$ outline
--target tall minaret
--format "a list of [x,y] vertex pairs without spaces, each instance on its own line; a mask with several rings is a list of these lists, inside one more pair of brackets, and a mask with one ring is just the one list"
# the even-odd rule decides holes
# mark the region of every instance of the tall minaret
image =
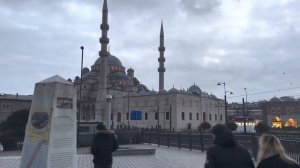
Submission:
[[161,22],[160,37],[160,47],[159,45],[158,50],[160,54],[159,59],[158,57],[159,66],[158,70],[159,74],[159,91],[164,90],[164,73],[166,69],[165,70],[164,64],[165,60],[164,53],[165,49],[164,44],[164,35],[163,26],[163,22]]
[[100,72],[98,80],[99,80],[99,89],[97,94],[96,107],[96,120],[99,121],[103,121],[106,119],[103,119],[109,116],[104,115],[106,112],[106,104],[105,100],[107,93],[107,58],[109,55],[107,49],[109,41],[109,38],[107,37],[107,33],[109,29],[108,20],[108,13],[107,0],[104,0],[102,14],[102,23],[100,27],[102,32],[102,36],[99,40],[101,45],[101,51],[99,51],[99,56],[101,57],[100,68]]

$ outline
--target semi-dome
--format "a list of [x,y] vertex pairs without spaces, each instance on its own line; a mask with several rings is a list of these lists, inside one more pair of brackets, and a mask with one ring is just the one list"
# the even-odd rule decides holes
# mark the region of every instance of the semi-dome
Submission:
[[217,99],[217,98],[214,94],[210,94],[210,98],[211,96],[212,98]]
[[138,87],[138,92],[149,92],[149,90],[145,85],[141,84],[139,84]]
[[[107,64],[110,65],[118,65],[123,67],[122,63],[117,57],[110,54],[107,58]],[[100,57],[95,61],[94,65],[95,65],[99,64],[100,66],[101,62],[101,57]]]
[[193,85],[187,90],[190,92],[194,94],[201,94],[202,91],[201,91],[200,87],[194,84],[195,85]]
[[125,74],[121,72],[115,72],[117,73],[112,73],[111,76],[112,78],[117,79],[128,79],[128,76]]

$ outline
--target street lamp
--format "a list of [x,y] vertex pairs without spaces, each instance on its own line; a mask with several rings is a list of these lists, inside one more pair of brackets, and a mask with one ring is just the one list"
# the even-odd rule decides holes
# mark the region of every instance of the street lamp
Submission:
[[81,62],[80,77],[80,81],[79,96],[79,109],[78,113],[79,117],[78,121],[80,122],[81,112],[81,97],[82,83],[82,76],[83,62],[83,54],[84,48],[82,45],[80,48],[82,52],[81,53]]
[[78,111],[77,124],[77,131],[78,129],[77,133],[78,137],[79,135],[80,120],[81,116],[81,92],[82,86],[81,88],[82,84],[82,76],[83,60],[83,55],[84,47],[82,46],[80,47],[81,51],[81,62],[80,77],[79,96],[79,100],[78,102],[79,106],[77,107],[79,107]]
[[229,123],[228,122],[227,113],[227,100],[226,95],[227,93],[232,94],[234,93],[230,91],[226,91],[226,87],[225,84],[226,86],[225,82],[218,82],[217,84],[218,86],[223,85],[224,87],[224,99],[225,103],[224,101],[225,113],[225,124]]
[[[247,88],[244,88],[246,97],[246,104],[245,102],[246,106],[246,113],[247,111],[248,112],[247,101]],[[248,113],[247,113],[247,114],[248,114]]]
[[245,108],[244,103],[244,97],[243,100],[243,107],[244,105],[243,110],[243,116],[244,120],[243,118],[244,122],[244,133],[248,132],[246,130],[246,119],[245,110],[248,115],[247,99],[247,88],[244,88],[246,97],[246,104],[245,102],[246,106]]
[[110,122],[111,118],[111,105],[112,95],[108,95],[106,96],[107,106],[107,119],[106,117],[107,121],[106,119],[106,125],[108,130],[111,130],[111,126]]

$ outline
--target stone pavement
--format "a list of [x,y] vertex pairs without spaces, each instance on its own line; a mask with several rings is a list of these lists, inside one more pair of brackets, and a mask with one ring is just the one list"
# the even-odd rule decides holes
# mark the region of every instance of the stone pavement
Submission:
[[[114,156],[113,168],[204,168],[205,157],[206,153],[196,150],[191,151],[187,149],[169,148],[161,146],[160,148],[155,145],[151,145],[151,147],[156,148],[156,155],[141,155],[135,156],[137,155],[129,156]],[[20,156],[16,156],[16,154],[8,156],[5,156],[2,152],[0,159],[0,168],[18,168],[20,163]],[[86,151],[86,149],[80,150],[79,148],[78,153],[78,168],[93,168],[92,155],[86,154],[80,151]],[[146,143],[144,146],[149,147]]]

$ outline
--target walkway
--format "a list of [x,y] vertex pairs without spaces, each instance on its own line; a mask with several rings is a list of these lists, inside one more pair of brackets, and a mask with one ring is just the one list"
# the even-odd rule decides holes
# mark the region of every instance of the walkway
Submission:
[[[125,156],[115,156],[114,161],[113,168],[203,168],[205,160],[205,152],[203,152],[196,150],[191,151],[186,149],[171,148],[163,147],[158,147],[152,144],[151,147],[156,148],[156,154],[154,155]],[[20,163],[20,156],[15,156],[19,154],[9,152],[11,153],[5,156],[4,151],[0,156],[0,168],[18,168]],[[92,155],[87,154],[81,151],[87,151],[85,150],[78,149],[78,168],[93,168],[92,159]],[[150,145],[144,145],[148,147]]]

